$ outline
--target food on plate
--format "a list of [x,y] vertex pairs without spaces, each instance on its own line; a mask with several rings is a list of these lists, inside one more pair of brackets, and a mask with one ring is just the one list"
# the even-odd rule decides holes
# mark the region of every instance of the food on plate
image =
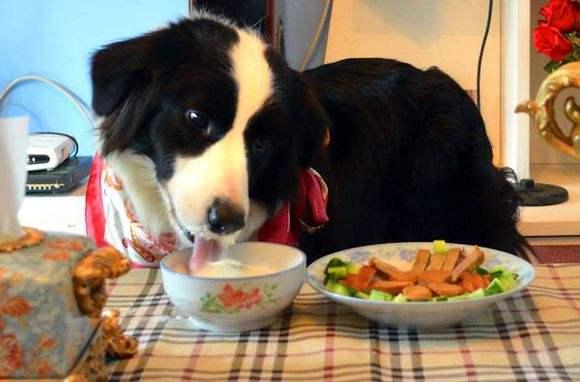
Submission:
[[483,263],[484,259],[484,254],[476,245],[468,256],[461,261],[452,271],[452,282],[455,282],[463,272],[468,271],[473,271]]
[[429,301],[433,296],[431,289],[427,287],[420,285],[412,285],[404,288],[402,292],[405,297],[410,301]]
[[430,251],[425,249],[419,249],[417,252],[416,257],[411,270],[417,274],[420,274],[425,271],[429,263],[429,258],[430,260],[431,255]]
[[419,249],[410,270],[404,270],[376,256],[369,259],[368,265],[344,261],[336,257],[330,260],[325,270],[324,286],[330,291],[341,295],[374,301],[388,301],[396,303],[411,302],[438,302],[474,299],[509,291],[517,286],[517,275],[503,266],[497,266],[488,271],[480,267],[485,259],[485,253],[476,245],[466,255],[462,248],[448,248],[446,241],[438,240],[433,243],[433,253],[426,249]]

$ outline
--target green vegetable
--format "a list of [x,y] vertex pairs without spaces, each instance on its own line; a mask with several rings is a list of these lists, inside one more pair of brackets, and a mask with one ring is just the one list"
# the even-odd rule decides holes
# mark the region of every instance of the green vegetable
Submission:
[[504,266],[499,265],[501,266],[496,266],[489,271],[489,274],[494,278],[500,277],[507,274],[511,274],[511,272]]
[[436,296],[431,299],[432,302],[438,302],[447,301],[447,297],[443,296]]
[[337,294],[350,297],[351,295],[349,288],[344,285],[340,283],[336,283],[333,289],[333,292]]
[[347,273],[347,267],[345,266],[337,266],[335,267],[329,267],[327,270],[327,276],[331,278],[337,279],[341,279],[346,277]]
[[393,298],[392,302],[397,303],[403,303],[408,301],[408,299],[401,293],[399,294]]
[[388,293],[379,290],[373,289],[369,295],[369,299],[373,301],[389,301],[393,300],[393,296]]
[[358,274],[362,266],[353,262],[348,262],[346,268],[347,266],[347,273],[352,274]]
[[434,240],[433,243],[433,249],[434,253],[444,253],[448,251],[448,248],[446,242],[443,240]]
[[491,281],[491,283],[486,287],[485,291],[485,295],[488,296],[498,294],[504,292],[504,290],[501,283],[498,278],[496,278]]
[[499,281],[504,291],[508,291],[515,288],[517,285],[517,281],[516,281],[514,276],[512,275],[505,275],[495,279]]
[[461,295],[450,297],[449,296],[448,301],[457,301],[475,299],[481,298],[486,296],[483,289],[481,288],[480,288],[470,293],[465,293]]
[[513,289],[517,286],[517,275],[509,270],[504,266],[497,266],[490,270],[490,273],[493,278],[493,281],[498,280],[499,285],[503,292]]
[[354,296],[355,297],[362,299],[369,299],[370,297],[370,295],[366,293],[362,292],[356,292]]
[[328,279],[324,284],[326,288],[327,289],[332,292],[334,292],[334,289],[337,284],[337,282],[333,279]]
[[476,299],[480,298],[485,297],[484,289],[480,288],[468,294],[467,299]]
[[490,273],[486,270],[486,269],[479,267],[478,267],[473,271],[476,273],[480,275],[485,275]]
[[325,270],[325,273],[327,273],[328,268],[343,266],[346,266],[346,263],[342,260],[339,258],[334,257],[329,261]]
[[447,301],[454,301],[467,300],[469,295],[469,293],[465,293],[460,295],[454,296],[448,298]]

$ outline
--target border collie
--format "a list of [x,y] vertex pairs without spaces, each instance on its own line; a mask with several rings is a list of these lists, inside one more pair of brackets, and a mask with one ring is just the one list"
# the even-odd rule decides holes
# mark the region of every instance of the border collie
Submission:
[[452,78],[436,68],[421,70],[400,61],[385,59],[348,59],[301,73],[291,69],[277,51],[267,45],[256,33],[215,16],[202,13],[150,33],[108,45],[95,54],[92,61],[93,109],[102,119],[100,126],[100,153],[123,181],[140,223],[154,235],[172,228],[194,244],[194,257],[249,238],[280,210],[283,204],[297,201],[302,170],[313,167],[328,184],[328,224],[315,232],[302,232],[299,243],[310,261],[337,250],[374,243],[442,240],[486,246],[524,256],[527,243],[516,229],[518,198],[502,172],[492,164],[492,152],[482,117],[473,101]]

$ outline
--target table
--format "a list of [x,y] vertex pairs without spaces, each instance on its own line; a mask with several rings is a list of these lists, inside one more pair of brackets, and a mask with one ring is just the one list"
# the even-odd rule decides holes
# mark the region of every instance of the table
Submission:
[[209,381],[244,380],[300,381],[315,380],[336,381],[399,380],[421,379],[450,381],[531,380],[569,381],[580,380],[580,264],[536,265],[537,277],[531,287],[518,296],[494,306],[484,316],[454,328],[435,332],[428,332],[380,327],[353,313],[349,308],[335,304],[305,285],[291,308],[286,310],[281,320],[268,329],[233,335],[218,334],[195,330],[187,319],[172,318],[172,307],[164,294],[159,271],[138,268],[111,285],[107,308],[121,310],[123,325],[129,334],[135,335],[140,343],[139,354],[132,359],[109,363],[112,381],[154,380],[186,380]]

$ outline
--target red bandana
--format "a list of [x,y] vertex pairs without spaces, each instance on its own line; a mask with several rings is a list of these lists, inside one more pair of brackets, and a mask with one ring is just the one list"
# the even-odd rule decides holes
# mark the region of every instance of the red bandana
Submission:
[[[328,189],[322,178],[314,169],[302,169],[299,180],[297,201],[294,203],[284,202],[278,213],[264,224],[258,231],[257,238],[260,241],[277,243],[295,246],[299,244],[300,233],[302,230],[312,233],[326,224],[329,219],[326,212]],[[101,182],[101,175],[104,168],[102,158],[95,154],[87,187],[86,200],[86,217],[87,233],[98,246],[108,245],[104,239],[106,220],[102,197]]]
[[329,221],[326,211],[328,193],[328,189],[322,177],[314,170],[310,168],[302,170],[300,176],[297,200],[295,203],[285,202],[278,213],[269,220],[265,222],[258,232],[258,241],[277,243],[295,246],[299,244],[300,233],[302,229],[311,234],[321,228]]

